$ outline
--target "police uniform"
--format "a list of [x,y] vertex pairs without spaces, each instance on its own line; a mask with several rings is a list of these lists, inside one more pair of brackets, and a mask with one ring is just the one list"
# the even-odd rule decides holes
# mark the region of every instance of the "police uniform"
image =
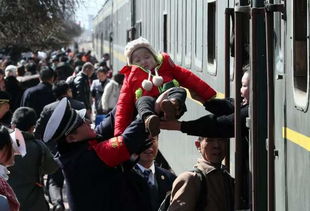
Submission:
[[99,211],[123,211],[121,210],[143,211],[152,209],[148,197],[142,194],[147,187],[143,180],[135,180],[134,178],[139,177],[131,168],[127,168],[121,164],[130,159],[132,154],[138,154],[150,145],[146,140],[147,136],[145,132],[143,121],[139,120],[134,121],[125,131],[121,136],[105,140],[99,137],[72,143],[66,143],[65,137],[76,125],[80,124],[81,118],[77,112],[71,109],[66,97],[60,101],[60,102],[54,111],[48,122],[44,135],[44,142],[52,139],[56,139],[58,144],[58,150],[60,153],[59,161],[68,185],[68,199],[70,210],[75,211],[82,211],[86,210]]

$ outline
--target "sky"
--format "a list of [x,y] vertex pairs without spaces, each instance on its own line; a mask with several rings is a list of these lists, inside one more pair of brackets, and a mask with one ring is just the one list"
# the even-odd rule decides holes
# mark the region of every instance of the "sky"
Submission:
[[99,11],[106,0],[83,0],[79,7],[77,8],[76,15],[76,22],[81,24],[82,27],[88,29],[88,19],[89,15],[91,15],[95,16],[97,13]]

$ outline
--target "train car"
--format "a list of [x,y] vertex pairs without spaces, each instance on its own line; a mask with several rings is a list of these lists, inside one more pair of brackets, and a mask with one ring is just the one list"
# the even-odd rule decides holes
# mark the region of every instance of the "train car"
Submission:
[[[251,210],[310,210],[310,185],[309,181],[310,167],[310,152],[309,74],[309,21],[310,0],[291,1],[275,0],[267,2],[262,0],[228,0],[224,1],[214,0],[107,0],[94,20],[93,48],[97,57],[101,57],[105,53],[110,53],[114,73],[127,63],[123,54],[126,42],[142,36],[149,40],[156,50],[169,53],[174,62],[189,69],[218,91],[218,98],[232,97],[240,101],[240,83],[242,74],[241,69],[245,64],[250,63],[251,69],[251,97],[249,117],[247,122],[250,133],[249,146],[251,178]],[[194,147],[194,137],[173,131],[161,131],[160,136],[160,149],[176,174],[191,168],[199,154]],[[236,179],[237,195],[240,173],[238,167],[241,158],[238,148],[242,143],[238,134],[238,110],[236,110],[236,121],[235,138],[230,140],[230,154],[226,160],[232,174]],[[181,120],[192,120],[207,114],[202,105],[189,98],[186,102],[188,110]],[[236,198],[235,205],[237,210],[241,209]]]

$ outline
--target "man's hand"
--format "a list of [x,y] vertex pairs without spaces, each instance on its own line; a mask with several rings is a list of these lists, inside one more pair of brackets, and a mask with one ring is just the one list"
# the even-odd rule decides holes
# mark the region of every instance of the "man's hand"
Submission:
[[179,121],[175,120],[171,121],[161,121],[160,123],[160,127],[161,129],[172,130],[180,130],[181,128],[181,123]]

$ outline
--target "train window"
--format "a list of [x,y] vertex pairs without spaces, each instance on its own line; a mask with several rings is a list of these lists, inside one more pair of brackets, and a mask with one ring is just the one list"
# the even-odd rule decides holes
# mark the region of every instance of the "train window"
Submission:
[[175,10],[176,12],[176,2],[175,0],[171,0],[170,3],[170,27],[170,44],[169,48],[170,47],[169,51],[170,55],[174,61],[175,58],[176,44],[176,27],[177,23],[176,16]]
[[184,7],[185,7],[185,28],[185,35],[184,40],[185,44],[184,48],[185,58],[185,67],[190,68],[191,64],[191,60],[192,60],[191,56],[192,48],[192,40],[191,42],[192,36],[192,22],[191,24],[192,18],[192,13],[193,15],[192,8],[192,0],[186,0],[185,3]]
[[293,60],[294,78],[293,76],[294,82],[294,97],[297,108],[304,110],[307,108],[308,100],[308,93],[309,89],[307,61],[309,60],[308,56],[307,47],[307,40],[308,42],[307,33],[307,27],[309,23],[309,19],[307,17],[307,0],[302,0],[298,1],[293,1],[293,43]]
[[167,52],[168,45],[167,30],[167,14],[164,14],[164,19],[163,17],[164,22],[163,27],[163,51],[166,52]]
[[198,71],[202,71],[202,67],[203,43],[203,28],[201,23],[203,23],[203,1],[201,0],[196,0],[195,11],[195,23],[194,34],[195,32],[194,41],[194,51],[195,55],[194,64]]
[[283,42],[284,42],[283,36],[284,30],[283,32],[282,21],[282,14],[280,13],[275,13],[274,16],[274,60],[274,69],[280,74],[284,74],[284,60],[283,56],[284,56],[283,50],[284,50]]
[[177,2],[176,0],[177,21],[176,35],[176,59],[177,63],[181,64],[183,44],[183,26],[184,24],[183,19],[183,15],[182,11],[183,7],[183,1],[178,0]]
[[209,1],[207,11],[208,11],[207,18],[208,18],[207,21],[207,52],[208,70],[211,74],[215,74],[216,72],[216,1]]

